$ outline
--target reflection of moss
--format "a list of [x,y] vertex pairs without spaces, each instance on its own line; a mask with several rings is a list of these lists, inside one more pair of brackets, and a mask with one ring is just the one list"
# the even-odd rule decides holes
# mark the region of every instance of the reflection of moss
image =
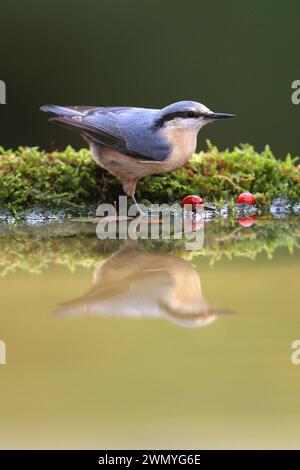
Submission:
[[[40,272],[46,269],[51,265],[66,266],[72,270],[78,267],[94,267],[122,246],[122,241],[116,240],[101,241],[96,238],[95,225],[90,223],[79,223],[57,224],[52,223],[29,227],[18,225],[2,225],[0,233],[0,271],[3,275],[19,269],[34,273]],[[243,228],[236,220],[214,220],[205,224],[204,237],[204,248],[198,251],[185,251],[184,240],[143,240],[139,242],[139,249],[143,250],[171,252],[175,255],[191,260],[198,256],[209,257],[211,265],[222,258],[246,257],[254,260],[258,254],[265,253],[270,258],[278,247],[287,247],[290,252],[300,247],[300,220],[295,218],[282,221],[257,219],[251,227]]]
[[295,249],[300,248],[300,220],[296,218],[288,220],[280,220],[262,219],[256,219],[254,224],[250,227],[244,228],[236,221],[220,221],[222,222],[215,221],[209,224],[209,228],[205,227],[206,241],[204,249],[198,252],[186,252],[186,257],[192,258],[199,255],[209,257],[211,265],[223,258],[232,259],[236,257],[242,257],[254,260],[258,254],[266,254],[269,259],[271,259],[276,250],[281,247],[286,247],[291,254]]
[[73,237],[74,231],[70,230],[63,225],[41,226],[36,231],[36,228],[14,226],[4,224],[0,233],[0,271],[2,275],[12,272],[18,269],[34,273],[39,273],[46,269],[51,265],[66,266],[73,270],[77,267],[87,267],[94,266],[103,255],[97,256],[97,244],[98,240],[94,237],[89,237],[83,233]]
[[[145,178],[138,184],[138,196],[156,202],[164,202],[177,200],[190,193],[198,193],[210,200],[218,200],[232,197],[244,190],[257,194],[257,198],[262,204],[267,203],[275,196],[284,195],[294,201],[300,198],[300,171],[295,160],[288,155],[284,161],[276,159],[268,147],[261,153],[256,152],[251,145],[244,145],[231,151],[220,151],[208,142],[208,150],[195,155],[183,169],[167,174]],[[85,149],[77,151],[69,147],[63,152],[46,153],[35,148],[20,148],[14,152],[0,147],[0,206],[7,206],[14,211],[38,205],[54,208],[67,207],[84,208],[88,205],[104,201],[113,201],[121,191],[120,185],[115,179],[91,160],[89,151]]]

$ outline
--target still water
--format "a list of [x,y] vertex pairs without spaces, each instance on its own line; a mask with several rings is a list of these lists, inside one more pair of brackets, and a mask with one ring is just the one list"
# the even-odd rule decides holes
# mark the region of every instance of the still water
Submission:
[[74,222],[41,224],[30,226],[1,224],[0,231],[1,298],[0,303],[0,338],[6,346],[6,365],[0,365],[0,448],[299,448],[300,402],[300,366],[292,362],[292,342],[300,338],[299,263],[300,222],[298,218],[280,220],[254,219],[246,224],[239,221],[210,221],[205,224],[205,242],[202,250],[186,252],[179,240],[126,242],[97,240],[94,224]]

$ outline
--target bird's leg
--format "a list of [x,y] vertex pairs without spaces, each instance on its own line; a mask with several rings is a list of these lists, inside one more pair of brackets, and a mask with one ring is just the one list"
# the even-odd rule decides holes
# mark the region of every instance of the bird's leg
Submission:
[[139,215],[144,216],[148,215],[140,208],[140,207],[135,198],[135,192],[137,181],[137,179],[131,179],[124,182],[123,183],[123,188],[125,193],[131,198],[134,203]]
[[143,211],[137,202],[135,197],[134,192],[131,196],[132,199],[137,209],[140,216],[146,216],[147,214],[147,213]]

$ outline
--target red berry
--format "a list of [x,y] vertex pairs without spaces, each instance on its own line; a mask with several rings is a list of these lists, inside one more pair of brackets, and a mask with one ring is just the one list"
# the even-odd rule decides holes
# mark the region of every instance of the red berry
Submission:
[[256,217],[254,216],[250,217],[244,218],[239,218],[237,219],[240,225],[244,227],[250,227],[254,224]]
[[184,205],[191,205],[193,210],[194,209],[199,205],[202,205],[204,202],[202,198],[196,195],[188,195],[182,200],[181,204],[182,208]]
[[255,200],[254,195],[248,192],[244,192],[239,195],[237,199],[238,204],[244,203],[253,205],[255,204]]

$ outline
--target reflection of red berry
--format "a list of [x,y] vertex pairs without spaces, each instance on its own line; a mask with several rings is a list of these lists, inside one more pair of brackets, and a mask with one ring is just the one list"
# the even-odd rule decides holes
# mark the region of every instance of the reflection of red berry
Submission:
[[255,204],[255,200],[254,195],[248,192],[244,192],[240,194],[237,199],[238,204],[244,203],[253,205]]
[[237,219],[240,225],[244,227],[250,227],[254,224],[256,217],[254,216],[250,217],[244,218],[239,218]]
[[182,208],[184,205],[191,205],[194,210],[198,205],[202,205],[204,202],[202,198],[196,195],[188,195],[182,200],[181,204]]
[[191,218],[189,218],[185,219],[184,224],[184,229],[187,230],[195,232],[196,231],[200,230],[203,226],[204,222],[203,219],[196,219],[193,217]]

